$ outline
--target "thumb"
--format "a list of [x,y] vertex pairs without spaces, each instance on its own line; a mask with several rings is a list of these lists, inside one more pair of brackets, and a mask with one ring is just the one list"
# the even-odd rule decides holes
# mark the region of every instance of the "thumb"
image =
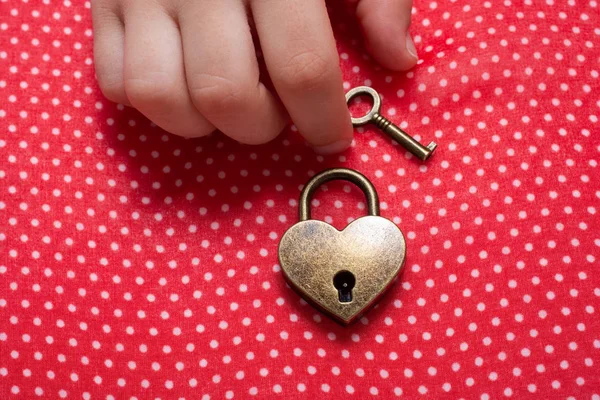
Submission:
[[412,0],[360,0],[357,9],[357,15],[364,33],[367,47],[372,56],[384,67],[393,70],[407,70],[413,67],[418,61],[415,45],[408,31],[411,19]]

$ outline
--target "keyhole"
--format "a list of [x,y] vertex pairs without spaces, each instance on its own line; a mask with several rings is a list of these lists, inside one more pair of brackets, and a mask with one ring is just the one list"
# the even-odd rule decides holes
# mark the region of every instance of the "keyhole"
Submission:
[[335,275],[333,279],[333,283],[335,287],[338,291],[339,301],[342,303],[348,303],[352,301],[352,290],[355,286],[356,280],[353,274],[348,271],[344,270],[339,272]]

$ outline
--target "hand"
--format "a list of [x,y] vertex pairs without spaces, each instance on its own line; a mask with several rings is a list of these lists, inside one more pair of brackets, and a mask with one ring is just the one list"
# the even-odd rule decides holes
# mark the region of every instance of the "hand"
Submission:
[[[352,139],[352,129],[345,100],[337,51],[324,0],[92,0],[95,63],[100,86],[105,96],[110,100],[134,107],[166,131],[185,137],[204,136],[217,129],[241,143],[256,144],[267,142],[278,135],[287,122],[286,110],[304,137],[321,153],[334,153],[347,149]],[[360,0],[357,13],[365,34],[367,46],[376,60],[389,69],[402,70],[411,68],[418,60],[409,30],[412,0]],[[259,72],[248,15],[253,19],[268,71],[281,102],[259,81]]]

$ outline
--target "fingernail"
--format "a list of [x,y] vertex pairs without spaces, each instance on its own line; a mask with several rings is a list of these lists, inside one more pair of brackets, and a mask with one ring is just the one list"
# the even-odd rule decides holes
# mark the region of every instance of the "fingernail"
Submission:
[[412,37],[410,33],[407,33],[406,38],[406,47],[408,51],[413,57],[418,58],[418,57],[415,45],[413,41]]
[[351,141],[345,140],[340,140],[330,144],[322,146],[315,146],[314,151],[318,154],[323,155],[327,155],[339,153],[347,149],[351,145]]

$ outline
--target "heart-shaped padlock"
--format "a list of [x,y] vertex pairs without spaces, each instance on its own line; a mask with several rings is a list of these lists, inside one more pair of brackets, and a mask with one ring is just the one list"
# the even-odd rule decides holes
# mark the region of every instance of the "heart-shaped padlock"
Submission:
[[[286,231],[279,244],[279,259],[284,275],[293,288],[305,299],[344,325],[350,324],[365,312],[389,287],[401,270],[405,261],[406,245],[402,231],[392,222],[379,216],[379,202],[377,193],[371,182],[364,176],[356,171],[342,168],[337,168],[324,171],[313,177],[304,188],[300,197],[299,214],[300,221]],[[350,181],[360,187],[367,197],[369,215],[356,219],[341,231],[322,221],[311,219],[309,204],[312,195],[318,186],[326,182],[337,179]]]

